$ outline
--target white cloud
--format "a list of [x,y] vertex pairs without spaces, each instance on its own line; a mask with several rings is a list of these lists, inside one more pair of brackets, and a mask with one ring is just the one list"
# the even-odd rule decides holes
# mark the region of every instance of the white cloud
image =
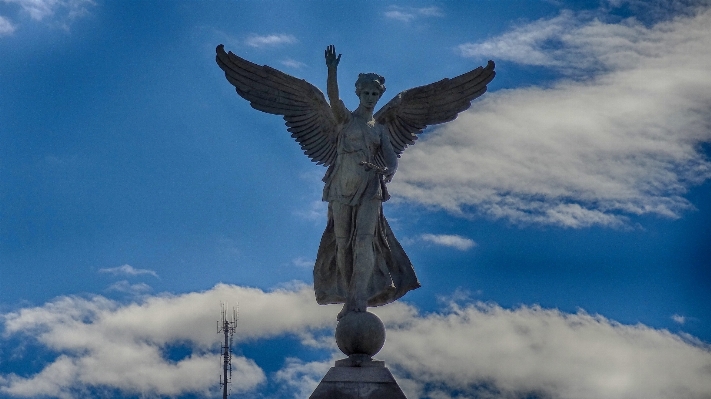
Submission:
[[157,273],[155,271],[147,269],[137,269],[127,264],[118,267],[110,268],[105,268],[99,269],[99,273],[108,273],[114,275],[125,275],[132,276],[143,275],[147,274],[159,278]]
[[312,259],[302,257],[298,257],[294,259],[293,258],[292,262],[295,266],[303,268],[312,268],[316,262]]
[[93,0],[1,0],[6,3],[19,5],[22,10],[30,15],[31,18],[37,21],[40,21],[46,18],[58,16],[63,19],[65,18],[71,20],[84,15],[88,12],[87,6],[95,4]]
[[[701,150],[701,144],[711,141],[711,58],[707,43],[711,42],[711,10],[706,10],[687,17],[680,17],[648,28],[630,19],[613,25],[599,20],[579,21],[570,12],[546,21],[539,21],[477,45],[474,54],[485,55],[488,48],[500,59],[537,65],[546,65],[589,77],[581,80],[562,80],[548,87],[529,87],[488,93],[457,119],[424,135],[423,139],[404,153],[398,175],[391,191],[402,198],[462,214],[476,213],[519,223],[536,223],[578,228],[592,225],[623,226],[631,215],[649,214],[677,218],[693,207],[684,196],[688,189],[711,178],[711,164]],[[552,40],[563,44],[549,50],[543,43]],[[589,75],[591,64],[598,75]]]
[[279,46],[279,45],[296,43],[297,39],[293,35],[281,34],[272,34],[270,35],[252,35],[247,38],[245,42],[248,46],[260,48],[265,47]]
[[2,0],[6,3],[13,3],[18,5],[34,19],[39,21],[46,17],[53,15],[58,5],[59,1],[55,0]]
[[151,287],[144,283],[130,284],[127,280],[123,280],[115,283],[111,285],[106,289],[109,291],[114,291],[121,292],[133,295],[139,295],[144,294],[151,291]]
[[[642,397],[656,399],[702,398],[711,391],[711,348],[695,339],[640,325],[629,326],[585,313],[569,314],[537,307],[523,307],[513,310],[482,304],[449,305],[445,311],[420,316],[414,307],[401,302],[373,309],[387,325],[387,343],[378,357],[384,359],[409,397],[447,398],[455,389],[463,397],[486,397],[481,391],[483,385],[496,397],[513,398],[536,392],[545,397],[577,399]],[[311,287],[301,285],[293,289],[268,291],[220,284],[211,290],[174,296],[157,296],[124,305],[99,296],[89,298],[63,297],[39,307],[27,308],[4,315],[4,337],[23,336],[59,355],[40,372],[27,378],[12,374],[0,376],[0,393],[20,397],[74,397],[93,389],[116,389],[126,394],[173,396],[190,393],[208,395],[220,370],[216,348],[221,337],[213,331],[221,302],[241,303],[236,341],[267,340],[287,333],[296,335],[306,347],[331,349],[330,359],[308,362],[292,358],[286,359],[283,368],[274,374],[275,381],[284,387],[284,397],[306,397],[337,358],[344,357],[336,351],[331,333],[323,334],[323,328],[333,329],[338,306],[316,306]],[[235,392],[255,390],[267,377],[252,359],[233,356]],[[165,359],[162,348],[176,342],[189,344],[194,353],[178,362]]]
[[[585,313],[569,314],[533,306],[509,310],[490,304],[470,304],[463,306],[452,305],[448,311],[421,316],[411,307],[400,304],[398,311],[408,314],[405,318],[395,312],[383,313],[388,307],[374,309],[387,325],[387,343],[377,358],[385,360],[408,397],[447,398],[521,398],[529,396],[574,399],[602,398],[617,399],[636,397],[655,399],[705,398],[711,390],[711,347],[697,340],[640,325],[623,325],[599,316]],[[333,360],[312,363],[290,358],[276,375],[280,383],[289,386],[296,397],[307,397]]]
[[300,69],[306,66],[307,65],[302,62],[298,61],[288,58],[287,59],[280,61],[282,65],[295,69]]
[[438,235],[432,234],[424,234],[420,237],[426,241],[439,245],[451,247],[463,251],[470,249],[476,245],[474,241],[470,239],[457,235],[450,235],[442,234]]
[[11,21],[6,18],[2,16],[0,16],[0,37],[8,35],[10,35],[14,32],[16,28],[11,22]]
[[318,385],[321,380],[328,371],[333,365],[336,359],[344,357],[345,356],[337,356],[327,361],[304,362],[296,358],[286,358],[284,367],[275,373],[275,380],[288,389],[284,389],[292,394],[287,396],[298,399],[301,398],[308,398]]
[[675,322],[681,325],[685,324],[686,320],[686,318],[687,317],[676,314],[675,314],[671,316],[671,319]]
[[[191,393],[204,394],[215,385],[214,381],[219,372],[217,352],[212,350],[220,341],[214,330],[221,302],[240,303],[240,317],[236,341],[263,339],[286,333],[303,334],[310,329],[327,327],[335,322],[336,307],[322,308],[315,303],[312,290],[302,285],[297,291],[277,290],[268,293],[257,289],[219,285],[208,291],[174,296],[154,296],[137,303],[122,305],[100,296],[90,298],[62,297],[41,307],[27,308],[4,315],[5,337],[18,334],[33,337],[37,342],[60,356],[34,376],[22,377],[11,374],[5,376],[0,392],[20,397],[50,396],[69,397],[77,390],[102,387],[121,390],[126,393],[167,396]],[[232,389],[236,391],[252,390],[266,380],[263,371],[250,359],[233,356],[233,369],[241,377],[235,380]],[[189,343],[194,352],[176,363],[163,357],[162,347],[174,342]]]
[[497,60],[505,60],[530,65],[562,65],[562,62],[556,60],[550,50],[543,47],[546,43],[565,36],[563,35],[576,25],[577,21],[571,12],[563,11],[561,15],[552,19],[544,19],[518,27],[500,36],[484,42],[474,43],[465,43],[457,46],[464,57],[487,57]]
[[701,398],[711,392],[711,351],[708,345],[698,346],[664,330],[656,330],[640,325],[628,326],[582,312],[571,314],[534,307],[524,307],[514,310],[506,310],[494,305],[480,304],[463,307],[453,306],[451,312],[418,318],[402,328],[390,329],[382,356],[408,379],[413,380],[425,391],[443,388],[460,391],[466,396],[487,397],[481,384],[486,383],[492,397],[525,397],[527,393],[537,393],[544,397],[576,399],[581,398]]
[[392,19],[405,22],[410,22],[416,19],[424,17],[440,17],[444,16],[443,12],[438,7],[434,6],[418,8],[412,7],[390,6],[384,14],[386,18]]

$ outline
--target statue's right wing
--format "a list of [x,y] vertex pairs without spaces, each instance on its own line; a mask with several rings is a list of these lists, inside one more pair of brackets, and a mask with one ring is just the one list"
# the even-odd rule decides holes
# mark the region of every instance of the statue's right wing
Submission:
[[234,85],[238,94],[249,102],[253,108],[271,114],[282,115],[291,134],[300,145],[305,154],[314,162],[328,166],[336,159],[336,130],[337,124],[331,109],[322,92],[317,88],[304,80],[293,77],[266,65],[260,66],[233,54],[225,52],[222,43],[216,49],[216,60],[229,82]]
[[487,89],[487,85],[495,76],[495,65],[493,61],[489,61],[486,67],[480,67],[451,79],[444,79],[437,82],[403,91],[390,101],[374,115],[375,121],[387,127],[391,143],[398,157],[408,145],[414,144],[418,136],[427,126],[448,122],[456,118],[459,113],[469,108],[473,100],[483,94]]

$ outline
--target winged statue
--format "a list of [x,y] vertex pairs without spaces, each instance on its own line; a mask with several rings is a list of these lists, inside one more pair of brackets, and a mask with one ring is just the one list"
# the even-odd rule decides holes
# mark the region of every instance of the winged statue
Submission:
[[350,312],[365,312],[368,306],[379,306],[395,301],[409,291],[420,286],[411,262],[390,228],[382,210],[382,203],[389,199],[387,187],[397,169],[399,157],[408,146],[413,144],[426,127],[451,121],[487,90],[487,85],[495,76],[493,61],[459,76],[403,91],[374,114],[374,108],[385,91],[385,78],[375,73],[360,73],[355,84],[355,93],[361,102],[355,111],[349,111],[339,97],[337,70],[341,57],[331,44],[325,51],[328,102],[322,92],[312,84],[265,65],[260,66],[224,50],[223,44],[216,48],[216,61],[240,96],[248,101],[253,108],[268,113],[282,116],[289,132],[312,162],[328,167],[324,177],[323,201],[328,202],[328,221],[319,246],[314,268],[314,287],[317,304],[344,304],[338,319]]

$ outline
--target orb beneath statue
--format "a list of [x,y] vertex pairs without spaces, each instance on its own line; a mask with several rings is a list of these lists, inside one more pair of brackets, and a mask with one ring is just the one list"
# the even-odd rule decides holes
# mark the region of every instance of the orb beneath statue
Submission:
[[383,323],[375,314],[368,312],[350,312],[343,317],[337,324],[335,335],[337,344],[340,350],[348,356],[362,354],[372,356],[378,353],[383,347],[385,340],[385,328]]

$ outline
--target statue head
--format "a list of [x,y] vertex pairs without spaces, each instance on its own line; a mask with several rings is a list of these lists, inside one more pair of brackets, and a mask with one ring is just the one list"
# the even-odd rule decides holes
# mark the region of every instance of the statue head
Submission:
[[385,82],[385,78],[375,73],[360,73],[355,85],[356,89],[355,91],[360,100],[361,105],[372,110],[375,105],[386,89],[384,84]]
[[373,73],[360,73],[357,80],[355,84],[355,91],[357,96],[360,97],[361,91],[366,85],[370,86],[372,85],[380,91],[380,96],[384,93],[386,89],[385,84],[385,79],[383,76]]

